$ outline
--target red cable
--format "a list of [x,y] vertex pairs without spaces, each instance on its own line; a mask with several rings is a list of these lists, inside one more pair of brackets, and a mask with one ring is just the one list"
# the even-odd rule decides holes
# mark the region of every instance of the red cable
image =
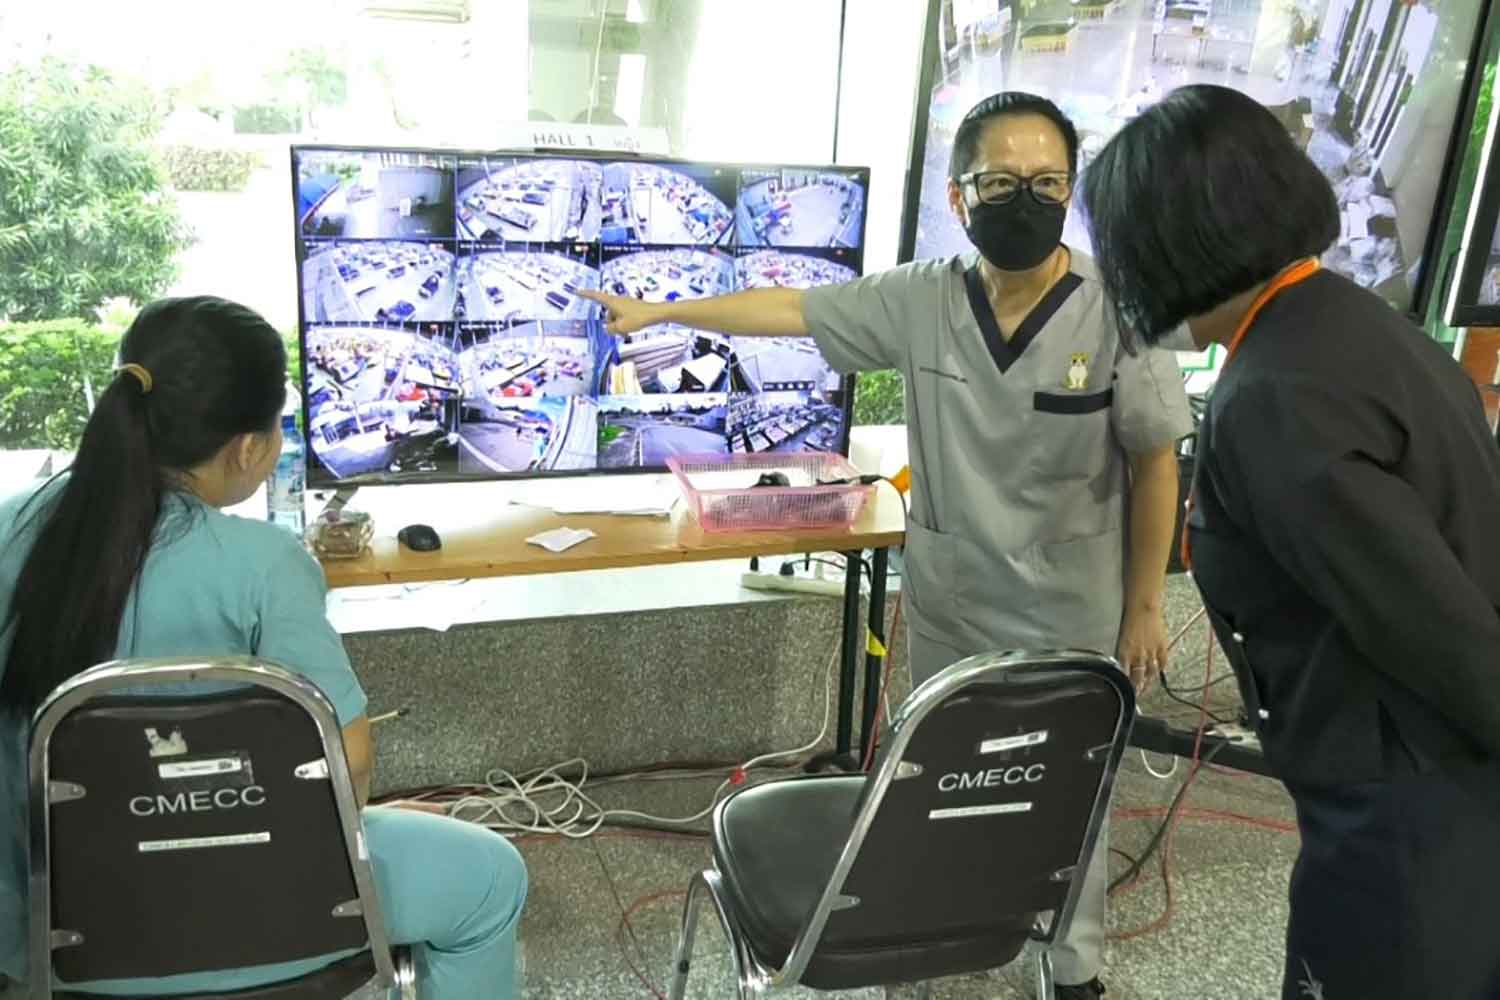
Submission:
[[[692,842],[707,843],[709,834],[696,832],[623,828],[597,830],[590,838],[625,838],[667,840],[679,842]],[[539,833],[527,833],[508,838],[513,845],[538,842],[557,843],[568,843],[581,842],[574,838],[570,839],[557,834]]]
[[868,772],[872,767],[878,746],[884,714],[884,705],[894,661],[894,656],[890,647],[891,643],[895,642],[903,604],[900,593],[898,593],[890,627],[887,633],[885,655],[885,665],[882,674],[870,739],[868,739],[861,770]]
[[[1191,786],[1202,768],[1201,749],[1208,718],[1207,705],[1207,684],[1212,680],[1214,643],[1210,622],[1210,634],[1205,662],[1205,686],[1200,708],[1199,723],[1196,730],[1192,759],[1192,768],[1185,779],[1177,811],[1169,820],[1162,845],[1160,866],[1165,897],[1163,911],[1160,916],[1147,925],[1107,935],[1113,941],[1127,941],[1153,934],[1169,925],[1174,914],[1175,904],[1171,872],[1172,853],[1176,831],[1182,820]],[[1136,879],[1121,888],[1128,888],[1135,885]]]
[[649,993],[658,1000],[667,1000],[667,996],[651,982],[635,963],[623,939],[624,931],[629,927],[629,918],[644,906],[670,898],[685,898],[686,892],[678,890],[657,892],[640,898],[622,913],[620,922],[617,926],[616,937],[617,943],[628,966]]
[[1126,931],[1118,932],[1109,935],[1109,940],[1116,942],[1127,941],[1146,936],[1164,928],[1170,923],[1174,913],[1174,897],[1170,871],[1170,860],[1176,826],[1175,820],[1167,831],[1163,845],[1161,867],[1165,896],[1164,909],[1160,916],[1149,924]]
[[1210,622],[1205,665],[1204,693],[1200,702],[1200,713],[1199,722],[1196,733],[1192,760],[1194,765],[1194,775],[1198,771],[1201,759],[1201,747],[1208,720],[1207,701],[1208,701],[1207,686],[1212,681],[1213,661],[1216,643]]
[[[1186,819],[1224,822],[1250,826],[1280,833],[1298,833],[1296,824],[1265,817],[1258,817],[1221,810],[1189,808],[1179,808],[1178,814]],[[1115,820],[1135,820],[1166,817],[1168,811],[1166,807],[1151,807],[1147,808],[1118,810],[1112,814]]]

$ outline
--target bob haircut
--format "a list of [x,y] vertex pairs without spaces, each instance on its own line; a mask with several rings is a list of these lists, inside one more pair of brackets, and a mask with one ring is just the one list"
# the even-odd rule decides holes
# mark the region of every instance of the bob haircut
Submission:
[[1102,282],[1126,336],[1133,334],[1151,345],[1189,318],[1202,315],[1265,282],[1300,259],[1321,256],[1341,232],[1338,207],[1330,183],[1268,109],[1240,92],[1219,86],[1197,85],[1179,88],[1124,127],[1087,168],[1082,186],[1082,201]]

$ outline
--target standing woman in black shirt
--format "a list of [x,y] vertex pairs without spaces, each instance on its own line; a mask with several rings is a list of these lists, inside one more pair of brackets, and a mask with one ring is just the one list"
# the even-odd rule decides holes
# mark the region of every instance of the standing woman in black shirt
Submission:
[[1317,264],[1340,231],[1338,210],[1328,182],[1267,110],[1233,89],[1196,85],[1178,90],[1123,129],[1086,171],[1083,194],[1102,279],[1125,327],[1153,346],[1185,320],[1197,345],[1222,344],[1230,351],[1201,427],[1188,544],[1194,575],[1258,726],[1266,757],[1296,802],[1303,846],[1292,878],[1284,989],[1285,1000],[1494,1000],[1500,996],[1500,457],[1473,384],[1447,353],[1378,297]]

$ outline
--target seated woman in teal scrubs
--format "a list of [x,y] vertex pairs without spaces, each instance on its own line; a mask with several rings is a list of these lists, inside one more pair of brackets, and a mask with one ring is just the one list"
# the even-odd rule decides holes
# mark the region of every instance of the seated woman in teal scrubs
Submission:
[[[289,532],[268,523],[228,516],[219,509],[244,501],[268,478],[280,451],[287,360],[279,335],[261,316],[229,301],[204,297],[160,301],[145,308],[122,339],[120,372],[100,396],[69,472],[0,504],[0,975],[26,981],[26,889],[24,751],[31,712],[59,683],[101,661],[122,657],[251,654],[276,661],[316,682],[335,707],[360,802],[368,800],[372,751],[366,700],[338,636],[324,616],[325,583],[318,566]],[[363,818],[386,925],[393,942],[415,945],[422,997],[444,1000],[516,997],[515,933],[528,886],[523,861],[507,840],[475,825],[398,808],[365,808]],[[94,993],[153,995],[234,989],[281,980],[326,963],[327,959],[204,974],[77,985]]]

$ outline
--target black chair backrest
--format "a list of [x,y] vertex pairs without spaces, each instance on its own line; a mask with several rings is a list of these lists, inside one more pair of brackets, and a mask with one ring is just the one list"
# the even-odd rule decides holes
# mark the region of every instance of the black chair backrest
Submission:
[[[52,963],[59,977],[69,982],[178,974],[275,963],[364,947],[374,937],[385,948],[357,814],[332,708],[312,684],[277,668],[244,660],[228,663],[150,661],[106,665],[74,678],[39,711],[32,735],[32,919],[50,920]],[[140,696],[140,686],[187,679],[252,683],[258,686],[201,696]],[[33,964],[41,946],[33,926]]]
[[823,945],[846,949],[1030,927],[1041,910],[1064,911],[1075,880],[1079,882],[1105,811],[1135,705],[1129,682],[1111,660],[1088,653],[978,656],[948,669],[918,689],[896,717],[884,754],[866,787],[861,809],[879,796],[874,814],[841,891],[860,903],[831,913],[822,938]]

